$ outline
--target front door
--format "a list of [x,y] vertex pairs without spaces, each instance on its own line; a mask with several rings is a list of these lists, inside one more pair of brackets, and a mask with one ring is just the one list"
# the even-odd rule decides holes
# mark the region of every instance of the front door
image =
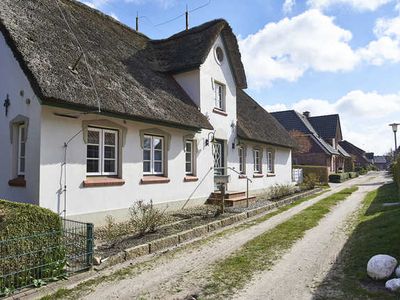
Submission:
[[[217,140],[211,145],[213,146],[214,166],[214,174],[217,175],[225,175],[225,152],[224,141],[222,140]],[[216,191],[218,188],[216,185],[215,187]]]

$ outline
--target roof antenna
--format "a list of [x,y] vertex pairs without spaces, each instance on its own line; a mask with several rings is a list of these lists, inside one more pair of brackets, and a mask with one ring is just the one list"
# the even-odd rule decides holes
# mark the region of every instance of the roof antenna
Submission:
[[137,11],[136,22],[136,30],[138,33],[139,29],[139,16]]
[[190,30],[189,29],[189,16],[188,5],[186,5],[186,10],[185,14],[186,18],[186,31]]

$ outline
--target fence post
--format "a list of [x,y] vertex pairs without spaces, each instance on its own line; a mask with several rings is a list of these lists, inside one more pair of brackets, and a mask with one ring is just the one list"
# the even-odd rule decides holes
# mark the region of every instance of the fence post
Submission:
[[92,223],[87,223],[86,225],[87,229],[86,236],[86,263],[88,267],[92,266],[93,256],[93,227],[94,227]]

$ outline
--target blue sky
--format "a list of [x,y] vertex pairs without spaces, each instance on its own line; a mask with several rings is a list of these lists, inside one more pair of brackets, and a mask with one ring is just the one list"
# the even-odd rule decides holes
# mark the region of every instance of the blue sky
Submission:
[[184,29],[185,21],[183,16],[162,26],[154,26],[184,13],[187,4],[190,10],[206,4],[206,6],[190,14],[190,26],[195,26],[212,19],[223,18],[229,22],[238,38],[249,86],[248,92],[268,110],[295,109],[299,111],[310,110],[312,115],[340,113],[344,138],[367,150],[381,154],[393,147],[393,138],[388,123],[400,120],[400,2],[396,0],[255,0],[248,1],[235,0],[82,0],[82,1],[114,17],[131,27],[135,24],[136,12],[140,15],[140,31],[152,38],[164,38]]

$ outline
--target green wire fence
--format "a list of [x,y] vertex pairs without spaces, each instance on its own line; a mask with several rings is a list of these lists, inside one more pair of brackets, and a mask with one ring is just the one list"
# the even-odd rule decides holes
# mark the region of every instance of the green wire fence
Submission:
[[57,280],[78,272],[87,270],[92,266],[93,254],[93,224],[63,219],[62,221],[63,227],[61,231],[52,231],[40,233],[34,233],[28,236],[18,237],[6,240],[0,240],[0,296],[5,296],[17,290],[34,286],[40,286],[47,282]]

